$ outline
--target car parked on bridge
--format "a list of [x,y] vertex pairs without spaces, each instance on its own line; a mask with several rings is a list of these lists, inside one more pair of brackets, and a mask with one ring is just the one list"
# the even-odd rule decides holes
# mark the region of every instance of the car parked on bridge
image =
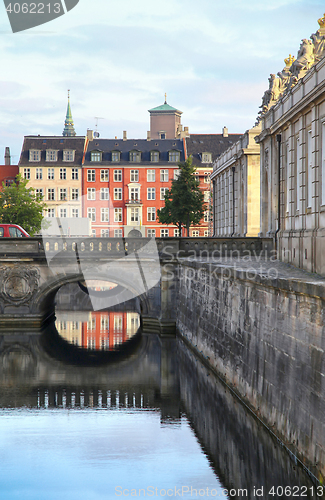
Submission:
[[13,238],[22,237],[29,237],[29,235],[21,226],[14,224],[0,224],[0,238],[3,237],[15,237]]

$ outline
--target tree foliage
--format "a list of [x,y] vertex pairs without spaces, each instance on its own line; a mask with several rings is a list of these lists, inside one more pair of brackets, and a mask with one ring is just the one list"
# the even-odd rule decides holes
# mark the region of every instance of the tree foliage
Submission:
[[182,227],[186,228],[187,236],[189,236],[189,229],[191,225],[199,224],[204,214],[205,205],[203,192],[199,189],[199,180],[195,177],[194,173],[196,169],[192,164],[192,160],[190,156],[185,162],[179,164],[180,173],[177,179],[173,179],[171,189],[165,194],[165,205],[162,209],[157,211],[159,222],[165,224],[173,224],[178,227],[180,237],[182,234]]
[[46,206],[40,195],[36,195],[33,188],[27,187],[28,181],[18,174],[13,184],[7,186],[3,183],[0,193],[0,222],[2,223],[17,224],[24,228],[31,236],[40,231],[43,217],[42,211]]

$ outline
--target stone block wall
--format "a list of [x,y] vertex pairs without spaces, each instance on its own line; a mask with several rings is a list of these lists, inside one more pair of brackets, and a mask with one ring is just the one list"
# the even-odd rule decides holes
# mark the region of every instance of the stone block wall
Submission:
[[[325,281],[305,272],[304,279],[296,273],[304,273],[293,268],[291,277],[289,265],[287,275],[282,269],[272,277],[269,272],[235,268],[229,263],[225,265],[184,261],[180,266],[180,275],[177,316],[177,328],[207,359],[209,363],[255,412],[308,467],[319,477],[325,474],[325,329],[324,325],[325,309]],[[274,264],[274,270],[284,264]]]

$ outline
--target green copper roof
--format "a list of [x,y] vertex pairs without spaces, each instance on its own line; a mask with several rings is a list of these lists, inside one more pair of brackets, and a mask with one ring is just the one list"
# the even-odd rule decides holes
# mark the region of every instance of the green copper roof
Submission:
[[161,111],[174,111],[181,112],[175,108],[171,106],[165,102],[164,104],[157,107],[153,108],[147,111],[150,111],[148,112]]
[[62,135],[67,137],[76,136],[76,131],[75,133],[74,125],[72,117],[71,109],[70,105],[69,94],[68,97],[68,101],[66,117],[65,121],[64,128]]

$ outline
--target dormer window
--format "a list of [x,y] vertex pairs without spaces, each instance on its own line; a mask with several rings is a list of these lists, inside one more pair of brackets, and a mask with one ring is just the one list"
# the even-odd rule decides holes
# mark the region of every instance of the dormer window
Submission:
[[64,150],[63,153],[63,161],[74,161],[75,151],[73,150]]
[[52,162],[57,161],[57,150],[48,149],[47,151],[46,149],[46,161],[50,161]]
[[112,151],[112,160],[110,161],[115,162],[119,162],[120,160],[120,151]]
[[141,160],[141,152],[136,150],[132,150],[134,151],[130,151],[129,156],[129,161],[132,162],[140,162]]
[[166,132],[164,131],[160,131],[158,132],[159,138],[160,139],[166,139]]
[[203,153],[202,154],[202,163],[211,163],[212,161],[212,154],[210,153],[205,152]]
[[100,162],[102,159],[102,153],[99,151],[92,151],[91,154],[91,161],[94,162]]
[[169,162],[179,162],[180,160],[180,152],[175,150],[171,150],[173,151],[169,151]]
[[153,162],[159,162],[159,151],[151,151],[150,154],[150,161]]
[[42,151],[33,149],[29,151],[29,161],[33,162],[37,162],[40,161],[41,157],[41,152]]

